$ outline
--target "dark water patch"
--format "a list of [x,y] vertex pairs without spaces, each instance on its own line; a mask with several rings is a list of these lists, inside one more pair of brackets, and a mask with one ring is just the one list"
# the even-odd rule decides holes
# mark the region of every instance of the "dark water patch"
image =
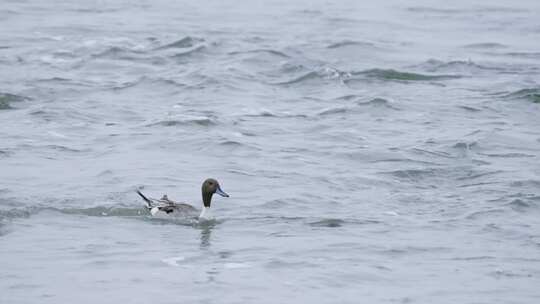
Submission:
[[116,46],[112,46],[100,52],[91,55],[92,58],[100,59],[103,58],[107,59],[111,59],[130,60],[135,59],[134,55],[139,54],[144,54],[144,52],[142,51],[134,50],[124,47]]
[[13,94],[0,92],[0,110],[12,109],[11,103],[16,102],[28,101],[30,98],[24,96]]
[[290,204],[288,201],[289,200],[279,199],[275,199],[277,200],[272,200],[259,205],[260,208],[269,209],[283,209],[291,205]]
[[415,255],[427,253],[441,253],[448,252],[452,251],[452,248],[446,247],[431,247],[409,246],[403,246],[405,247],[400,247],[381,250],[380,253],[391,256],[396,257],[402,257],[411,255]]
[[237,141],[229,140],[225,140],[227,141],[223,141],[219,142],[219,145],[229,147],[238,147],[243,146],[243,144]]
[[290,80],[274,83],[276,85],[285,85],[302,84],[310,81],[317,80],[344,80],[350,78],[351,74],[347,72],[341,71],[337,69],[329,67],[325,67],[314,71],[310,71]]
[[429,179],[440,176],[442,170],[440,169],[427,168],[429,169],[410,169],[398,170],[387,172],[382,172],[391,175],[399,179],[406,180],[414,181],[418,181],[422,180]]
[[204,42],[204,40],[205,39],[188,36],[186,36],[186,37],[168,44],[156,48],[156,50],[168,49],[175,48],[188,48],[192,47],[198,43]]
[[492,42],[486,42],[484,43],[476,43],[468,44],[463,46],[464,48],[473,49],[501,49],[506,48],[509,46],[500,43]]
[[467,172],[466,176],[458,177],[456,180],[460,181],[469,180],[475,179],[487,176],[495,175],[498,174],[503,173],[505,172],[501,170],[497,170],[497,171],[484,172],[480,173],[476,173],[475,171],[471,171]]
[[333,43],[327,46],[328,49],[334,49],[352,46],[357,46],[364,47],[375,48],[375,46],[373,43],[356,41],[346,40],[338,42],[334,43]]
[[461,76],[457,75],[430,75],[407,72],[398,71],[393,69],[370,69],[363,71],[357,72],[353,72],[352,75],[359,75],[367,77],[381,80],[400,81],[426,81],[445,80],[461,78]]
[[289,85],[301,83],[305,82],[309,80],[315,79],[319,79],[319,76],[317,72],[312,71],[307,73],[287,81],[276,83],[278,85]]
[[11,155],[12,153],[11,151],[4,149],[0,149],[0,158],[3,157],[7,157]]
[[346,95],[340,96],[334,99],[337,100],[349,101],[362,98],[361,96],[353,94],[348,94],[350,95]]
[[536,188],[540,189],[540,180],[521,180],[519,181],[514,181],[510,183],[510,186],[515,187],[529,187]]
[[271,49],[253,49],[255,50],[243,51],[235,51],[227,53],[230,55],[247,54],[257,54],[261,53],[268,54],[278,57],[283,58],[290,58],[290,56],[283,52]]
[[459,188],[465,188],[474,187],[485,186],[490,185],[501,184],[501,182],[481,182],[477,183],[465,184],[457,186]]
[[79,81],[74,79],[59,77],[52,77],[48,78],[44,78],[36,80],[36,82],[45,83],[49,85],[49,86],[56,85],[62,85],[72,87],[93,87],[93,85],[94,84],[83,81]]
[[503,53],[502,55],[519,58],[534,59],[540,59],[540,52],[509,52],[507,53]]
[[365,102],[362,101],[358,101],[355,103],[359,106],[370,106],[378,108],[386,108],[396,110],[398,110],[398,108],[394,107],[387,99],[381,98],[375,98]]
[[471,150],[478,147],[478,143],[476,142],[458,142],[452,146],[452,148],[462,150]]
[[476,211],[467,215],[465,218],[469,220],[475,220],[481,218],[499,216],[497,215],[505,214],[508,212],[507,211],[503,209],[491,209],[489,210]]
[[489,273],[490,276],[497,278],[532,278],[534,274],[523,272],[516,272],[508,270],[502,270],[500,269]]
[[409,7],[408,6],[407,11],[411,12],[420,13],[427,13],[446,14],[456,14],[466,12],[466,10],[459,9],[443,8],[426,7],[422,6],[416,6],[414,7]]
[[317,115],[322,116],[346,113],[348,110],[348,108],[344,107],[334,107],[336,108],[331,108],[323,110],[317,113]]
[[[485,70],[490,71],[501,71],[505,69],[496,67],[490,67],[478,64],[470,60],[466,61],[457,60],[453,61],[443,61],[434,59],[430,59],[422,64],[420,64],[413,67],[419,68],[425,70],[429,72],[460,72],[473,73]],[[462,76],[457,76],[458,79]]]
[[477,261],[488,260],[492,260],[496,259],[496,257],[490,256],[471,256],[469,257],[455,257],[450,259],[450,260],[459,261]]
[[525,100],[530,101],[534,103],[540,103],[540,88],[525,88],[527,89],[523,89],[503,95],[504,98],[508,99],[512,99]]
[[184,52],[176,53],[174,55],[170,56],[175,59],[180,59],[193,55],[200,53],[201,53],[206,50],[206,46],[201,46],[203,45],[196,47]]
[[328,218],[330,219],[324,219],[313,222],[308,223],[310,226],[315,227],[322,227],[335,228],[343,226],[346,222],[344,220],[340,219]]
[[207,117],[192,117],[194,118],[176,119],[167,119],[148,124],[146,126],[150,127],[155,126],[160,126],[171,127],[178,126],[195,125],[208,127],[217,125],[217,123],[214,119]]
[[468,106],[464,106],[462,105],[457,107],[465,110],[469,112],[479,112],[482,110],[474,107]]
[[47,145],[31,144],[24,143],[19,145],[18,144],[18,149],[27,150],[39,149],[41,152],[42,150],[41,149],[59,151],[59,152],[74,153],[78,153],[89,152],[92,150],[88,148],[86,149],[81,149],[70,147],[64,145],[52,144]]
[[536,206],[533,202],[522,200],[524,199],[515,199],[506,205],[508,206],[515,211],[521,212],[525,212],[532,208],[536,207]]
[[537,156],[523,153],[514,152],[511,152],[507,153],[477,153],[480,155],[496,158],[528,158],[535,157]]
[[173,79],[161,77],[152,78],[152,77],[143,76],[138,79],[134,81],[130,81],[121,83],[115,85],[110,89],[117,91],[131,88],[141,86],[148,86],[153,88],[157,85],[162,85],[169,86],[177,88],[185,88],[186,84],[177,81]]
[[275,258],[268,262],[264,265],[266,268],[275,269],[301,269],[318,267],[318,265],[316,264],[305,261],[293,261],[281,259],[275,259]]
[[406,8],[409,12],[422,13],[426,13],[438,15],[448,15],[467,14],[494,13],[520,13],[526,11],[519,8],[513,7],[491,6],[484,6],[472,7],[465,9],[449,8],[418,6]]
[[40,207],[25,207],[23,208],[17,208],[6,210],[0,210],[0,221],[7,220],[11,220],[19,218],[27,218],[34,214],[44,209]]
[[454,156],[446,152],[440,151],[432,151],[424,149],[418,148],[413,148],[412,151],[413,152],[416,154],[420,154],[433,156],[446,158],[451,159],[455,158]]
[[253,177],[257,175],[246,171],[234,169],[227,169],[226,172],[230,172],[231,173],[240,175]]

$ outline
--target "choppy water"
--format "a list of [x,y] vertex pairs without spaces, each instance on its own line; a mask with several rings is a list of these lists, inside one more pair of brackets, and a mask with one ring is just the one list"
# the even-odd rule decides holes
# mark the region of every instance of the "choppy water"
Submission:
[[[540,292],[540,1],[386,1],[371,4],[355,1],[246,1],[236,4],[219,1],[74,1],[2,0],[0,12],[0,303],[9,303],[447,303],[539,303]],[[213,204],[218,221],[209,224],[149,220],[134,190],[142,186],[147,194],[189,200],[200,206],[200,182],[207,177],[217,177],[232,198],[216,198]]]

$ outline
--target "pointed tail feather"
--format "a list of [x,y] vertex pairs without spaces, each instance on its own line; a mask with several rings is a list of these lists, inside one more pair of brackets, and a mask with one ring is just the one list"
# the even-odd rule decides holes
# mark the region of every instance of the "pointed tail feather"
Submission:
[[137,192],[139,196],[141,196],[142,199],[146,202],[146,206],[148,209],[152,209],[152,201],[144,195],[138,190],[135,192]]

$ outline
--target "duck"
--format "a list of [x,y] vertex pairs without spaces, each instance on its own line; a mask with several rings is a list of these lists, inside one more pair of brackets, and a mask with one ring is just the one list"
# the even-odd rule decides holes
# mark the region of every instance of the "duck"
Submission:
[[[163,195],[160,199],[156,199],[145,196],[141,191],[137,190],[137,194],[145,201],[145,206],[153,217],[174,217],[189,216],[189,215],[197,212],[196,208],[189,204],[176,202],[169,199],[167,195]],[[203,182],[201,187],[202,195],[203,208],[202,208],[198,217],[201,220],[207,220],[212,219],[212,215],[210,211],[211,203],[213,195],[217,194],[223,197],[229,197],[229,195],[221,189],[219,182],[213,178],[208,178]]]

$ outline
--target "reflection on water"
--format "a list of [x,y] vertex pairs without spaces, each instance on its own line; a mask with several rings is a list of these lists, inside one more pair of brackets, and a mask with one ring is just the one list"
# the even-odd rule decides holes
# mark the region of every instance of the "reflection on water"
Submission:
[[211,243],[210,244],[211,239],[212,231],[216,225],[214,221],[206,221],[198,224],[198,226],[200,230],[200,248],[202,249],[206,249],[210,247]]

